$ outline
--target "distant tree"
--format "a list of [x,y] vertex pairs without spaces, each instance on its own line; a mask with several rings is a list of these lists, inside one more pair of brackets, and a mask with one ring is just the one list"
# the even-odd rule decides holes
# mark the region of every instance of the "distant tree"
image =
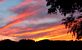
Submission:
[[45,5],[50,6],[48,10],[48,12],[49,14],[54,13],[58,12],[56,11],[59,10],[59,12],[65,16],[67,16],[65,15],[69,13],[72,14],[68,17],[67,17],[64,19],[62,20],[64,21],[63,24],[65,24],[66,28],[69,28],[69,32],[73,32],[74,37],[76,34],[76,39],[80,39],[82,36],[82,16],[77,16],[77,17],[76,19],[73,15],[75,11],[76,13],[76,9],[78,12],[82,12],[82,0],[46,0],[47,2],[47,4]]

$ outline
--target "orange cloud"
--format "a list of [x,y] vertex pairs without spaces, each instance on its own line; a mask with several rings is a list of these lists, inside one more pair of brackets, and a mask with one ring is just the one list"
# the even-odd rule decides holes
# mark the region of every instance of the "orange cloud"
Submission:
[[[43,40],[43,39],[50,39],[50,40],[73,40],[74,39],[71,33],[67,34],[67,30],[64,25],[57,25],[57,26],[53,26],[49,28],[41,29],[40,30],[32,31],[31,32],[24,32],[24,33],[20,33],[20,34],[11,34],[9,36],[12,36],[12,37],[21,37],[21,36],[28,36],[29,37],[29,39],[32,39],[36,41]],[[37,36],[37,37],[34,36],[33,35],[37,35],[37,34],[40,34],[41,36]],[[44,35],[41,35],[41,33],[45,33]],[[29,36],[33,36],[33,37],[29,37]],[[27,40],[28,38],[26,38]]]
[[[17,34],[17,33],[15,33],[15,31],[20,31],[20,29],[17,29],[16,28],[9,31],[7,31],[7,35],[8,37],[24,37],[25,36],[25,37],[29,37],[29,38],[26,38],[26,39],[32,39],[36,41],[44,40],[44,39],[49,39],[49,40],[75,40],[75,37],[72,36],[72,33],[67,33],[68,30],[65,27],[64,25],[56,25],[56,26],[52,26],[48,28],[45,28],[45,29],[34,30],[34,31],[31,31],[29,32],[28,30],[27,32],[19,33]],[[37,36],[35,36],[36,34]],[[6,34],[3,34],[6,35]],[[5,32],[4,32],[5,33]],[[31,37],[30,37],[31,36]]]
[[19,39],[15,37],[12,37],[0,35],[0,40],[9,39],[14,41],[18,41]]
[[[20,34],[16,34],[14,35],[12,34],[12,36],[23,36],[23,35],[28,35],[28,34],[31,34],[32,35],[33,34],[45,33],[46,31],[47,33],[51,33],[52,31],[55,31],[56,32],[56,31],[60,31],[61,30],[61,28],[63,29],[63,28],[65,29],[64,26],[60,25],[56,27],[56,26],[53,26],[49,28],[41,29],[40,30],[35,30],[31,32],[25,32]],[[59,30],[60,29],[60,30]]]

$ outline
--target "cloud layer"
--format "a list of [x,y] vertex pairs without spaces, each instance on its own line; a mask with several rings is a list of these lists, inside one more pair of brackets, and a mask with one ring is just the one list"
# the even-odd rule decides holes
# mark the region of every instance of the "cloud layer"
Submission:
[[[72,39],[70,35],[70,38],[67,34],[66,35],[67,31],[63,25],[60,25],[61,21],[61,19],[65,18],[63,17],[65,16],[61,15],[62,14],[58,12],[57,14],[47,14],[47,12],[46,1],[44,0],[23,0],[17,1],[19,0],[13,0],[18,2],[19,3],[14,2],[16,3],[12,3],[14,6],[9,6],[11,7],[7,9],[9,13],[10,11],[12,14],[13,15],[9,14],[11,15],[6,15],[6,17],[2,17],[3,15],[1,16],[0,21],[0,35],[10,37],[7,39],[15,39],[12,37],[15,37],[17,39],[32,39],[38,41],[38,40],[47,39],[54,40],[61,39],[59,40],[66,38],[62,36],[67,36],[67,39]],[[18,4],[16,5],[14,5],[14,4]],[[9,4],[10,4],[10,3],[6,3]],[[10,0],[6,0],[8,1]],[[57,25],[59,26],[56,26]],[[60,38],[61,37],[63,38]]]

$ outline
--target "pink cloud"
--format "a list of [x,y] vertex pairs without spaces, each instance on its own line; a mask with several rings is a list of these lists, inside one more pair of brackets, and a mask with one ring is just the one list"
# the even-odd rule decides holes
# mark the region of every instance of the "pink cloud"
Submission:
[[0,2],[4,2],[6,0],[0,0]]
[[18,9],[27,5],[31,3],[33,1],[31,0],[24,0],[24,1],[20,3],[20,4],[15,7],[14,8],[14,9]]

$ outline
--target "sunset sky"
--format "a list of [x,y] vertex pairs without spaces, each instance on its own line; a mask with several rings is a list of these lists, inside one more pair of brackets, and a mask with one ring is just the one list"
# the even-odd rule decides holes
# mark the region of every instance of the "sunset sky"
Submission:
[[[43,40],[43,39],[58,40],[72,40],[73,38],[71,34],[69,32],[67,35],[67,30],[64,25],[61,24],[62,21],[60,21],[64,18],[65,18],[62,14],[61,16],[61,12],[60,14],[58,10],[57,14],[49,14],[47,13],[48,9],[48,7],[46,7],[46,1],[44,0],[0,0],[0,40],[7,39],[15,40],[26,39],[32,39],[36,41]],[[80,14],[77,12],[78,13],[74,15],[76,15]]]

